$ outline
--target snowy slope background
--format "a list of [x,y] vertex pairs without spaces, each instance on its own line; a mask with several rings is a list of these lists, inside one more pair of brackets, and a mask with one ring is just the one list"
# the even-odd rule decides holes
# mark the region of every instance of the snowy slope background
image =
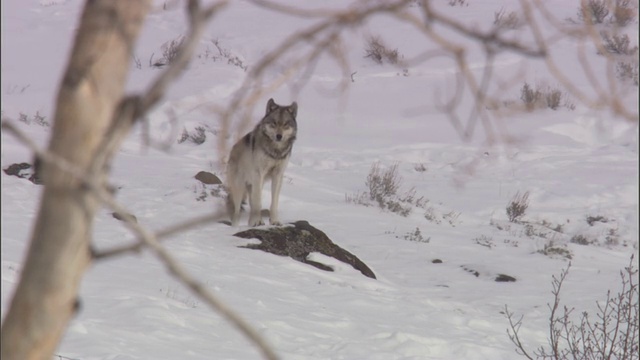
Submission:
[[[489,146],[480,127],[469,141],[462,141],[445,115],[434,109],[435,93],[453,90],[455,64],[441,57],[408,69],[407,77],[396,67],[375,64],[362,56],[367,34],[381,34],[386,42],[409,58],[430,46],[409,26],[378,15],[359,28],[345,30],[344,38],[354,78],[343,97],[335,90],[343,76],[333,60],[323,57],[299,94],[286,85],[263,97],[261,105],[271,96],[279,103],[299,102],[299,134],[287,172],[280,203],[282,221],[307,220],[371,267],[379,279],[368,279],[347,265],[316,254],[312,259],[331,265],[336,271],[325,272],[290,259],[237,247],[250,242],[231,235],[239,230],[220,224],[189,230],[165,242],[168,249],[200,280],[259,330],[284,359],[518,359],[506,334],[505,304],[516,314],[525,316],[521,335],[530,348],[545,343],[552,276],[568,266],[567,257],[540,254],[549,244],[570,251],[572,267],[563,289],[562,302],[579,310],[595,311],[595,302],[604,300],[607,290],[619,290],[619,272],[638,249],[638,127],[603,111],[591,110],[575,100],[575,109],[539,110],[508,117],[502,126],[519,142]],[[211,24],[189,69],[171,88],[165,101],[149,117],[150,132],[159,139],[171,139],[172,147],[167,152],[143,145],[141,128],[136,128],[116,158],[111,179],[119,189],[117,197],[147,227],[155,229],[211,211],[223,203],[219,198],[198,199],[206,189],[193,177],[200,169],[224,175],[215,132],[220,126],[210,107],[227,105],[247,73],[224,60],[212,61],[213,39],[249,67],[295,29],[311,21],[279,15],[237,0]],[[241,335],[170,277],[157,259],[145,252],[96,263],[85,276],[81,289],[82,310],[72,322],[57,352],[61,359],[256,359],[260,355]],[[2,117],[41,116],[51,122],[57,88],[83,3],[76,0],[2,1]],[[2,172],[2,316],[6,311],[21,270],[42,187]],[[157,58],[162,44],[187,32],[183,8],[158,2],[147,20],[135,51],[141,65],[138,70],[133,59],[128,89],[141,92],[159,71],[147,65],[153,53]],[[412,188],[430,202],[405,217],[387,211],[345,202],[345,197],[365,190],[365,178],[376,161],[384,169],[397,163],[405,192]],[[541,62],[507,53],[497,55],[494,72],[506,78],[525,69],[525,77],[504,97],[518,100],[522,81],[555,83]],[[438,9],[488,29],[498,9],[518,10],[517,2],[490,0],[453,8],[442,0]],[[132,237],[106,209],[97,217],[93,242],[103,250],[131,241]],[[562,70],[588,92],[589,86],[576,67],[576,43],[564,38],[553,49]],[[31,153],[8,134],[2,133],[1,167],[32,160]],[[516,193],[530,191],[530,205],[524,218],[534,230],[508,222],[505,207]],[[51,127],[16,121],[17,126],[45,148]],[[198,126],[208,129],[205,143],[177,142],[183,128],[192,133]],[[553,4],[559,18],[575,17],[578,2],[564,1]],[[630,109],[638,109],[638,87],[630,86],[623,101]],[[482,71],[484,60],[481,50],[472,48],[472,71]],[[585,246],[570,241],[577,234],[600,244]],[[493,281],[499,273],[517,278],[512,284]],[[637,23],[628,26],[632,44],[638,44]],[[345,1],[322,1],[326,8],[345,8]],[[229,139],[236,139],[249,129],[237,126]],[[604,60],[592,50],[590,61],[600,65]],[[602,216],[605,221],[586,223],[587,216]],[[466,98],[460,106],[468,112],[473,104]],[[317,8],[316,1],[291,2]],[[253,113],[256,122],[264,110],[258,106]],[[175,132],[169,114],[179,121]],[[421,237],[411,236],[418,227]],[[560,226],[562,233],[548,230]],[[478,271],[477,277],[464,269]]]

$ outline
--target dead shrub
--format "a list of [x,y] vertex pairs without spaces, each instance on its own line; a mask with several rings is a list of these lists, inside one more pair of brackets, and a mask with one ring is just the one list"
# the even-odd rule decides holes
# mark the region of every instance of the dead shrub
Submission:
[[523,102],[528,111],[532,111],[535,107],[536,108],[542,98],[542,94],[540,90],[536,88],[531,87],[526,81],[521,89],[521,93],[520,98]]
[[389,50],[385,44],[382,41],[379,36],[369,36],[366,41],[365,58],[370,58],[375,62],[381,65],[386,62],[390,64],[398,64],[400,60],[400,56],[397,49]]
[[570,240],[571,243],[582,245],[590,245],[594,243],[595,241],[592,239],[590,239],[584,235],[580,234],[575,234],[577,235],[572,236]]
[[517,12],[513,11],[508,12],[507,14],[506,9],[502,8],[498,11],[494,12],[494,24],[497,28],[502,29],[516,29],[522,27],[523,24]]
[[561,272],[559,277],[552,276],[552,286],[553,302],[547,305],[550,311],[548,330],[549,328],[548,344],[540,346],[530,354],[520,339],[520,330],[523,324],[523,315],[517,321],[505,305],[505,315],[509,323],[507,331],[510,340],[516,347],[516,353],[529,359],[562,360],[576,359],[593,360],[609,359],[632,360],[639,360],[639,295],[637,279],[638,271],[633,265],[633,255],[628,266],[624,268],[620,273],[621,290],[615,295],[608,291],[604,302],[596,302],[597,312],[595,317],[591,317],[587,311],[580,312],[579,321],[575,323],[573,314],[575,309],[565,305],[561,307],[560,298],[563,284],[571,267],[571,263]]
[[176,141],[180,144],[184,143],[184,142],[188,141],[197,145],[203,144],[206,140],[207,136],[206,135],[207,132],[213,133],[215,136],[215,131],[209,130],[203,126],[197,126],[191,133],[184,128],[180,138]]
[[399,176],[397,170],[398,166],[397,162],[384,171],[380,169],[380,164],[375,162],[372,166],[365,183],[369,190],[369,195],[371,200],[375,200],[379,203],[383,202],[385,198],[395,196],[401,184],[401,179]]
[[402,183],[402,179],[398,173],[398,164],[396,163],[384,170],[383,170],[378,162],[373,164],[365,182],[368,191],[359,192],[351,195],[345,194],[345,202],[352,203],[367,206],[375,204],[382,209],[398,214],[405,217],[409,215],[415,206],[424,208],[429,200],[422,196],[418,197],[414,188],[404,193],[398,193]]
[[600,34],[603,41],[603,46],[606,51],[610,54],[615,55],[623,55],[630,56],[636,54],[638,51],[638,46],[630,47],[630,40],[628,35],[624,34],[620,35],[614,33],[613,35],[606,31],[601,31]]
[[633,22],[636,16],[636,10],[632,4],[630,0],[616,0],[614,4],[613,11],[610,20],[612,23],[619,27],[624,27]]
[[539,86],[533,87],[526,82],[525,82],[520,92],[520,98],[524,105],[527,111],[532,111],[536,109],[547,108],[554,110],[564,107],[571,110],[575,110],[575,105],[569,100],[564,92],[557,88],[553,88],[549,86],[542,88]]
[[160,68],[170,64],[174,62],[177,58],[181,50],[182,45],[184,41],[184,35],[177,38],[166,42],[161,46],[162,57],[154,60],[154,54],[151,54],[149,61],[149,67]]
[[638,61],[636,58],[635,60],[621,61],[617,62],[615,70],[616,72],[616,77],[620,80],[626,82],[632,82],[635,86],[639,86],[639,76]]
[[609,14],[609,8],[606,0],[588,0],[586,1],[582,1],[579,7],[577,14],[578,19],[583,22],[596,24],[600,24],[604,23],[606,19]]
[[553,110],[557,110],[560,107],[563,94],[561,90],[555,89],[549,89],[549,91],[544,94],[547,107]]
[[524,216],[529,205],[529,193],[528,191],[520,195],[520,192],[516,192],[516,193],[510,202],[507,206],[506,211],[509,221],[514,223],[519,222],[522,217]]
[[[429,243],[430,241],[430,237],[424,238],[419,228],[418,227],[413,231],[407,232],[406,234],[402,236],[403,239],[409,241],[425,243]],[[400,238],[400,236],[396,236],[396,238]]]
[[469,5],[466,0],[449,0],[448,2],[449,6],[455,7],[458,6],[463,7],[469,6]]

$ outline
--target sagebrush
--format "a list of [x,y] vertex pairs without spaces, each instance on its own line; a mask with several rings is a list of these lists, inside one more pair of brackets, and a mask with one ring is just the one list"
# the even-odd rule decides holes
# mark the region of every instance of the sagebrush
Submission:
[[417,196],[415,188],[409,190],[404,192],[399,191],[402,184],[402,178],[398,172],[398,162],[382,170],[380,163],[377,162],[372,165],[369,173],[365,181],[368,191],[356,193],[352,195],[345,194],[345,201],[349,203],[353,203],[366,206],[376,205],[382,209],[398,214],[405,217],[409,215],[414,207],[424,208],[429,200],[421,196]]
[[365,58],[369,58],[375,62],[379,64],[387,63],[394,64],[398,64],[400,58],[399,53],[397,49],[390,50],[383,42],[379,36],[369,36],[366,40],[365,54]]
[[525,214],[529,206],[529,192],[527,191],[522,194],[518,191],[514,196],[507,206],[506,211],[508,218],[510,222],[518,222]]
[[615,295],[609,290],[603,302],[596,302],[597,310],[595,318],[586,311],[581,312],[577,320],[573,315],[576,309],[565,305],[561,306],[561,296],[562,288],[571,267],[571,263],[562,271],[558,277],[552,276],[552,286],[553,302],[547,305],[550,311],[548,330],[548,343],[530,352],[522,341],[520,330],[523,324],[523,315],[517,321],[505,305],[505,314],[509,323],[507,331],[510,340],[516,347],[516,353],[529,359],[560,360],[574,360],[578,359],[587,360],[639,360],[639,315],[638,269],[634,267],[632,255],[629,265],[620,272],[620,278],[621,290]]

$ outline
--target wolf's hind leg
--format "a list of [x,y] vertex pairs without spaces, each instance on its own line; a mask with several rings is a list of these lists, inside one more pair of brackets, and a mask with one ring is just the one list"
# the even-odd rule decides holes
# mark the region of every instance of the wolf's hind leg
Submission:
[[226,204],[228,216],[230,217],[232,227],[237,227],[239,219],[241,207],[241,202],[244,196],[242,189],[235,188],[231,188],[229,191]]

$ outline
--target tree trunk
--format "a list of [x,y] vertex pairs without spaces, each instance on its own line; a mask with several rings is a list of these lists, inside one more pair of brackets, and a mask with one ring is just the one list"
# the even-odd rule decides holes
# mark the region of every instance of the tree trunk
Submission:
[[[99,207],[98,201],[79,180],[51,164],[43,163],[41,170],[45,186],[21,277],[1,329],[1,360],[51,359],[77,304],[77,296],[81,278],[91,261],[89,248],[94,216]],[[133,46],[150,5],[151,0],[88,0],[85,5],[66,72],[59,89],[53,129],[49,147],[50,152],[68,161],[82,171],[90,170],[98,148],[114,118],[115,111],[123,96],[125,81],[132,55]],[[106,177],[105,169],[98,169],[92,176],[100,181]]]

